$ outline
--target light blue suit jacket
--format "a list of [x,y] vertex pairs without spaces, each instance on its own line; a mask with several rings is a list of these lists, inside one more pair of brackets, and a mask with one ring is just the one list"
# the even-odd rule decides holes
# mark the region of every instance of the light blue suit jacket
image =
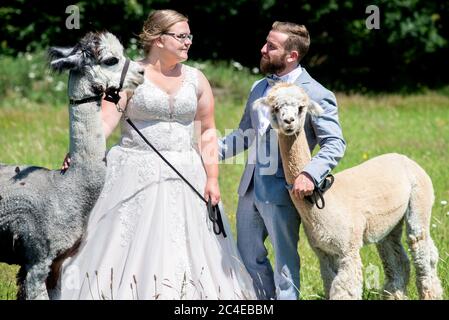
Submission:
[[[221,160],[231,157],[245,150],[255,142],[257,157],[255,163],[247,163],[239,185],[238,194],[244,196],[254,176],[254,189],[255,195],[259,201],[268,202],[280,205],[291,205],[291,201],[286,185],[280,154],[278,148],[277,135],[270,125],[263,135],[258,134],[259,122],[259,114],[253,106],[254,101],[261,98],[268,84],[265,78],[255,83],[251,91],[238,129],[219,140],[219,151]],[[335,95],[312,78],[303,67],[302,72],[295,83],[304,89],[311,99],[320,104],[324,111],[322,115],[318,117],[307,115],[304,128],[311,153],[317,144],[321,147],[319,151],[311,161],[304,169],[314,180],[316,184],[320,184],[343,156],[346,147],[338,117],[338,109]],[[271,144],[276,146],[274,150],[276,154],[269,154]],[[270,158],[270,163],[264,160]]]

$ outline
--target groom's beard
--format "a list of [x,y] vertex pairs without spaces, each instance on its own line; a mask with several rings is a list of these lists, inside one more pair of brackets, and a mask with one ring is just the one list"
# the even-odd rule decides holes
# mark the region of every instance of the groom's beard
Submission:
[[271,60],[265,59],[262,57],[260,61],[260,69],[263,74],[278,74],[282,72],[286,67],[286,63],[284,61],[287,54],[288,53],[284,53],[280,58],[273,59]]

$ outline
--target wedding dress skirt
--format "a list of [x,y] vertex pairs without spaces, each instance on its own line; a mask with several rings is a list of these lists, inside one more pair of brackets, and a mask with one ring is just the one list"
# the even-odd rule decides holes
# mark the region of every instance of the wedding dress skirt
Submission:
[[[59,299],[255,299],[252,281],[241,260],[222,206],[222,216],[227,238],[215,235],[208,217],[206,205],[175,172],[155,154],[127,124],[123,122],[121,144],[112,147],[107,156],[107,176],[103,190],[89,218],[86,235],[77,254],[63,263],[59,285]],[[168,111],[164,95],[146,82],[137,89],[127,109],[127,113],[150,141],[189,181],[203,195],[207,177],[199,155],[192,144],[193,120],[196,108],[196,100],[189,95],[195,86],[188,87],[189,78],[187,77],[175,100],[175,121],[161,121],[168,117],[159,113]],[[190,82],[196,80],[190,72]],[[145,96],[146,92],[152,92],[151,96]],[[197,71],[189,67],[188,72]]]

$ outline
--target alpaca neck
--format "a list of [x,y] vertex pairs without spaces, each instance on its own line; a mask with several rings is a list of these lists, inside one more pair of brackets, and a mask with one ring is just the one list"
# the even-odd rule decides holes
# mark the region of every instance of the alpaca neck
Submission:
[[305,166],[309,163],[311,159],[311,155],[305,133],[302,129],[299,134],[295,135],[287,136],[281,133],[279,133],[278,137],[284,172],[287,183],[292,184],[297,176],[302,172]]
[[[306,137],[303,129],[298,135],[287,136],[279,133],[278,138],[285,178],[287,183],[293,185],[296,178],[302,172],[304,168],[311,160],[311,155]],[[316,212],[313,205],[304,199],[294,198],[290,190],[290,195],[294,204],[300,215],[304,226],[308,230],[313,225],[313,221],[319,217],[319,213]]]
[[105,156],[106,148],[106,144],[101,117],[101,111],[100,102],[91,102],[69,107],[70,123],[70,144],[71,166],[75,167],[79,166],[90,165],[93,163],[101,163]]
[[93,102],[77,105],[69,105],[70,127],[70,154],[71,160],[70,167],[67,172],[61,177],[64,188],[72,196],[83,200],[78,203],[71,205],[77,207],[83,219],[87,218],[90,212],[98,198],[105,182],[106,170],[106,163],[105,159],[106,149],[106,143],[102,125],[100,102]]
[[[105,156],[106,144],[101,117],[100,101],[69,106],[70,124],[70,144],[71,166],[75,167],[87,165],[92,165],[92,162],[101,163]],[[88,71],[84,74],[78,71],[72,70],[69,75],[68,88],[69,97],[74,100],[79,100],[99,95],[99,92],[95,92],[94,87],[90,81]]]
[[76,100],[80,100],[86,98],[100,95],[103,92],[101,87],[97,84],[96,86],[92,83],[90,74],[86,70],[86,74],[79,72],[80,71],[71,70],[69,74],[68,87],[68,95],[70,99]]

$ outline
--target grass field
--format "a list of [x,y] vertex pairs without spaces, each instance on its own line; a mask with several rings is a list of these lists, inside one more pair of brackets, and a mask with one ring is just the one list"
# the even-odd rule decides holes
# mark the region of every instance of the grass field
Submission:
[[[393,152],[402,153],[417,161],[430,175],[434,185],[436,200],[433,211],[431,234],[440,252],[439,273],[444,289],[445,300],[449,298],[449,206],[440,203],[449,199],[449,94],[443,90],[404,96],[395,94],[366,96],[337,94],[340,110],[340,119],[347,144],[346,154],[335,172],[353,166],[382,153]],[[66,76],[61,75],[50,81],[48,76],[42,76],[42,72],[29,81],[32,93],[26,92],[18,80],[8,80],[5,74],[1,77],[0,91],[6,96],[0,102],[0,163],[34,164],[51,168],[58,168],[68,148],[68,119],[65,98],[60,89],[56,90],[53,85],[66,81]],[[246,96],[253,81],[259,77],[245,69],[239,70],[225,63],[216,66],[206,63],[200,66],[213,85],[216,96],[216,120],[218,130],[222,133],[237,126],[242,113]],[[299,250],[301,257],[301,295],[303,299],[318,299],[323,294],[318,262],[310,248],[302,229]],[[237,203],[237,188],[243,168],[240,164],[221,164],[220,169],[220,183],[223,201],[232,225],[234,226]],[[379,299],[384,274],[374,245],[362,249],[365,282],[364,299]],[[18,267],[0,264],[0,299],[13,299],[15,295],[15,275]],[[418,299],[413,275],[409,288],[409,299]],[[15,61],[0,61],[0,71]],[[108,142],[109,147],[117,141],[118,132]],[[27,68],[17,73],[26,78]],[[273,262],[273,253],[270,246],[270,257]],[[53,96],[45,100],[45,95]],[[7,79],[10,86],[4,84]]]

